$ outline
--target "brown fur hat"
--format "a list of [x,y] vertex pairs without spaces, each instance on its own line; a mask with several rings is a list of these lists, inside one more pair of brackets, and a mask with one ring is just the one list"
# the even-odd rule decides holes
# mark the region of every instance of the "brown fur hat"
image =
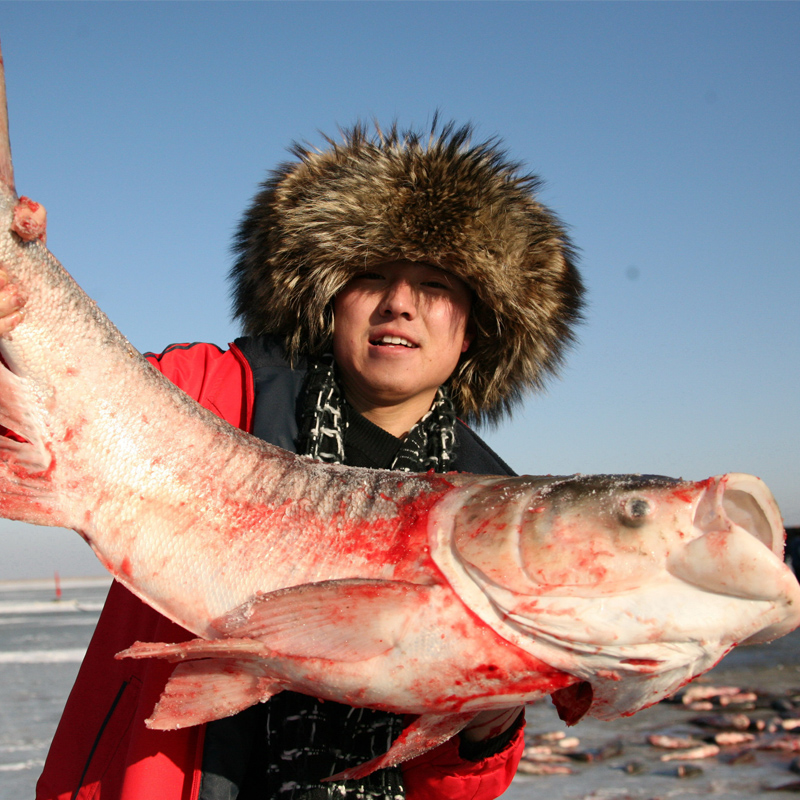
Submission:
[[557,217],[534,198],[540,181],[507,160],[496,139],[472,145],[472,127],[439,126],[435,118],[429,134],[376,127],[373,134],[361,123],[343,132],[341,142],[325,137],[329,147],[320,151],[296,143],[290,150],[297,160],[278,167],[263,184],[239,226],[235,244],[237,260],[231,272],[235,316],[242,319],[246,334],[272,333],[284,337],[289,357],[327,352],[331,345],[331,300],[355,274],[382,261],[406,259],[438,265],[465,281],[473,291],[472,317],[477,335],[449,381],[457,413],[474,422],[499,421],[529,388],[541,388],[545,375],[557,371],[581,313],[583,288],[569,239]]

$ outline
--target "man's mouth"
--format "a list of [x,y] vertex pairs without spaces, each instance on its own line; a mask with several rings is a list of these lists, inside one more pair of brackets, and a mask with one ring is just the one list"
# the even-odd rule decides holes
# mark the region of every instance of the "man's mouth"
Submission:
[[386,335],[374,340],[370,340],[370,344],[377,346],[386,346],[390,345],[401,346],[409,348],[415,348],[419,346],[402,337],[391,335]]

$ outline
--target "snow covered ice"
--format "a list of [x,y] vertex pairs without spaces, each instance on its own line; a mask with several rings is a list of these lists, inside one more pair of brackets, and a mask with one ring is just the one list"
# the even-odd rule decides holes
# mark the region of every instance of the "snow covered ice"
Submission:
[[96,624],[110,583],[110,579],[63,580],[61,600],[56,599],[55,581],[28,581],[0,582],[0,733],[0,798],[31,798],[51,740],[67,697]]

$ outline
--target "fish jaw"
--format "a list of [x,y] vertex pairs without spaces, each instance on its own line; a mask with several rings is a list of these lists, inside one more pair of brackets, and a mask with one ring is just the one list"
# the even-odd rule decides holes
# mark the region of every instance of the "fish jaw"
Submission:
[[505,639],[592,686],[590,715],[603,719],[627,716],[671,694],[688,681],[714,666],[734,645],[746,641],[765,641],[794,629],[800,621],[800,585],[780,558],[784,534],[774,498],[757,478],[736,474],[694,483],[637,476],[604,476],[542,479],[484,479],[450,493],[430,514],[431,557],[464,602]]

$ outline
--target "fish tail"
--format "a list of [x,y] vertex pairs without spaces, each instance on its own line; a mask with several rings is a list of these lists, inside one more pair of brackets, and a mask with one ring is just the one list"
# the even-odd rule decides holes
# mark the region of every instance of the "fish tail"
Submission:
[[[5,360],[0,360],[0,516],[21,521],[52,525],[62,524],[54,515],[52,492],[48,491],[48,480],[52,459],[46,448],[30,409],[33,405],[26,384],[10,370]],[[0,50],[0,193],[16,196],[10,146],[3,57]]]
[[4,188],[15,195],[15,187],[9,135],[4,66],[1,48],[0,50],[0,182]]

